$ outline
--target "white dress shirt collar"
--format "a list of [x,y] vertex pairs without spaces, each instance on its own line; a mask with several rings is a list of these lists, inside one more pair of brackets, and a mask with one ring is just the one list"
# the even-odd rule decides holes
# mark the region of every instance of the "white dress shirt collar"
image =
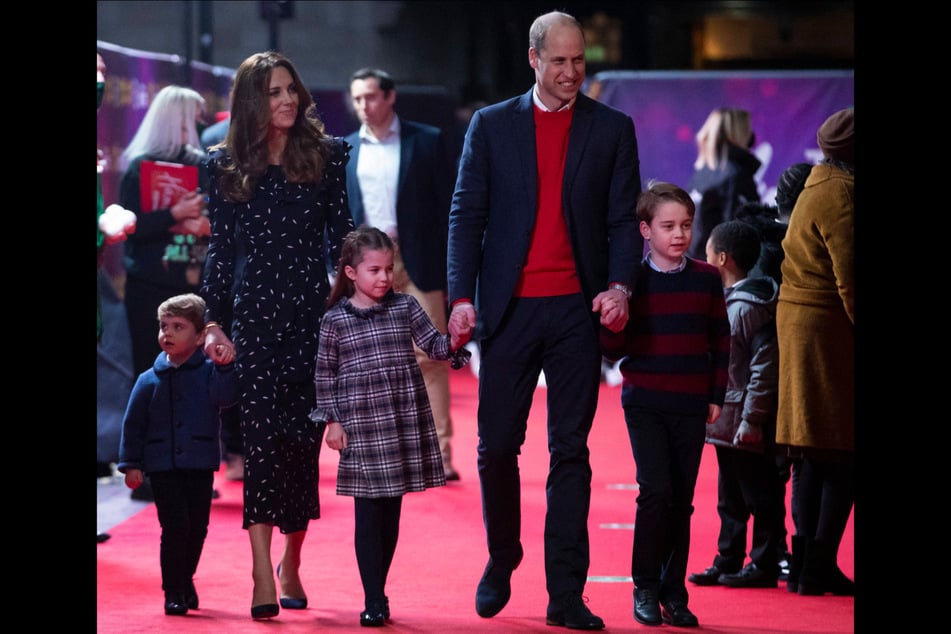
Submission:
[[394,138],[398,139],[401,130],[399,117],[395,113],[386,134],[385,138],[381,139],[376,138],[370,128],[365,123],[360,125],[359,135],[362,142],[385,142],[390,139]]
[[[533,91],[532,93],[534,104],[543,111],[548,112],[552,112],[541,100],[538,94],[538,87],[537,83],[533,87]],[[567,110],[572,108],[577,98],[577,96],[573,98],[566,104],[557,110],[558,112]]]

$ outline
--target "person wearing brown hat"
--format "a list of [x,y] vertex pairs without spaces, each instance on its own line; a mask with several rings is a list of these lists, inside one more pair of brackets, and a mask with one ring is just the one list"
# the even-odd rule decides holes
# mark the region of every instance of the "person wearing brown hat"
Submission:
[[837,112],[829,117],[817,131],[817,142],[825,157],[837,161],[851,165],[854,161],[853,126],[854,109],[848,108]]
[[837,562],[838,548],[854,504],[854,229],[854,179],[853,110],[848,108],[831,115],[818,130],[817,139],[825,159],[811,169],[794,207],[783,243],[782,283],[777,308],[777,331],[779,347],[779,399],[776,442],[787,447],[790,456],[802,457],[800,476],[792,480],[798,511],[787,590],[803,595],[854,595],[854,582],[839,569]]

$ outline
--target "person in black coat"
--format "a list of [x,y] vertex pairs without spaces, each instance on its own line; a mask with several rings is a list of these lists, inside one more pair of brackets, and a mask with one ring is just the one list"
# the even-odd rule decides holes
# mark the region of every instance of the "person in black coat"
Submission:
[[687,255],[704,261],[706,244],[713,227],[723,222],[735,219],[738,210],[744,203],[761,201],[754,177],[762,162],[749,151],[755,140],[748,111],[737,108],[722,107],[714,109],[696,135],[698,155],[694,165],[694,172],[686,188],[697,205],[691,245]]

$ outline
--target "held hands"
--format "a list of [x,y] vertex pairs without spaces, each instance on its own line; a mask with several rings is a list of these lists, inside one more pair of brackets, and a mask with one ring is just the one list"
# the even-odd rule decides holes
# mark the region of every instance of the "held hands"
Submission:
[[624,329],[629,317],[629,309],[627,296],[621,290],[609,289],[598,294],[592,301],[592,312],[600,312],[600,323],[609,330],[616,333]]
[[218,365],[226,365],[234,361],[235,355],[234,346],[227,344],[219,343],[214,345],[217,358],[213,358],[214,363]]
[[348,440],[346,432],[339,422],[328,421],[326,429],[325,441],[328,447],[332,449],[342,451],[348,447]]
[[205,338],[204,351],[207,357],[211,359],[215,364],[221,365],[233,362],[235,357],[234,345],[231,341],[219,326],[213,322],[209,322],[205,328]]
[[457,350],[466,344],[471,338],[473,330],[476,324],[476,314],[473,304],[466,302],[456,304],[453,308],[448,321],[448,331],[450,335],[450,346],[453,351]]
[[744,444],[754,445],[762,442],[763,436],[761,427],[758,425],[753,425],[743,420],[739,426],[732,442],[734,446],[738,446]]
[[712,424],[716,422],[719,417],[721,413],[721,406],[713,404],[708,404],[708,416],[705,424]]

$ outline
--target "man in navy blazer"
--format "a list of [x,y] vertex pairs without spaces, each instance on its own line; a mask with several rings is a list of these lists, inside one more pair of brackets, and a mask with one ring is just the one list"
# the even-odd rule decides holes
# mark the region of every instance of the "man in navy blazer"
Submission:
[[[440,331],[446,332],[446,278],[448,219],[455,164],[448,155],[445,138],[439,128],[402,119],[394,111],[396,92],[394,79],[382,69],[364,68],[353,73],[350,82],[351,101],[362,127],[344,138],[352,147],[346,170],[349,205],[355,225],[368,224],[389,233],[396,245],[393,290],[414,295]],[[452,463],[451,447],[452,427],[447,362],[431,359],[417,348],[417,359],[422,370],[433,414],[447,480],[459,480],[459,475]]]
[[582,598],[590,562],[587,523],[591,492],[591,471],[587,441],[596,409],[601,375],[600,325],[619,332],[627,322],[629,292],[644,248],[634,211],[641,184],[635,130],[631,117],[579,93],[585,78],[584,38],[581,26],[571,15],[553,11],[537,18],[530,29],[529,61],[537,83],[523,95],[477,110],[467,131],[449,218],[448,281],[451,307],[449,331],[464,338],[474,334],[481,347],[478,419],[478,464],[489,559],[476,591],[476,612],[483,617],[495,616],[509,601],[511,575],[522,559],[518,455],[526,437],[527,419],[540,371],[546,376],[550,460],[544,537],[546,583],[549,599],[545,622],[575,629],[602,629],[605,623],[588,609]]

